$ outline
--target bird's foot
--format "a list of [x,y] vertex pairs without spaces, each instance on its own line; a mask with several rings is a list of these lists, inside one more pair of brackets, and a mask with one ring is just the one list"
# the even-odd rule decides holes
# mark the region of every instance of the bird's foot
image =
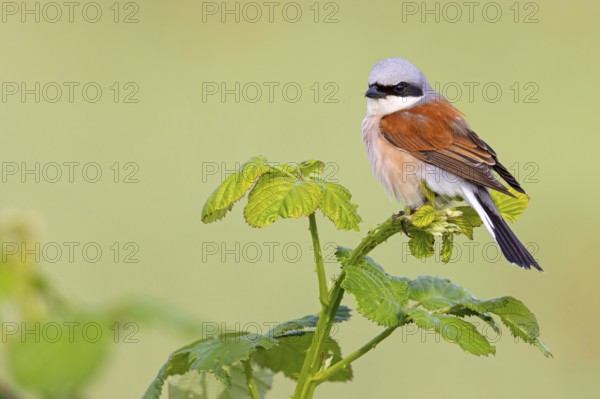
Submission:
[[[411,207],[407,207],[406,210],[402,210],[397,213],[392,215],[392,219],[394,220],[408,214],[409,215],[413,213],[415,209]],[[411,238],[411,236],[408,232],[407,226],[406,223],[406,219],[402,219],[400,222],[401,224],[402,230],[407,237]]]
[[394,220],[405,215],[405,212],[404,211],[400,211],[397,213],[392,215],[392,219],[394,219]]
[[407,228],[406,221],[404,218],[401,222],[401,224],[402,230],[407,237],[412,238],[412,237],[409,233]]

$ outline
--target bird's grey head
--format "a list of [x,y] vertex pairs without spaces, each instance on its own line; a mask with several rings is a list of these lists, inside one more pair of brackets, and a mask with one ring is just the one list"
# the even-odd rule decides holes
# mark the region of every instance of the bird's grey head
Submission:
[[418,103],[428,100],[430,96],[435,93],[424,74],[416,67],[405,59],[399,58],[389,58],[381,61],[375,65],[370,74],[368,80],[369,88],[365,95],[367,97],[368,115],[385,115],[414,106]]

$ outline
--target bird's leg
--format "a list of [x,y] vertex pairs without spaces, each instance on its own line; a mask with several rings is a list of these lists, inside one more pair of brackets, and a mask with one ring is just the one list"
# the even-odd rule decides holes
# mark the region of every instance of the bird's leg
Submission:
[[412,237],[408,232],[406,224],[406,220],[404,218],[401,222],[401,224],[402,230],[407,237],[412,238]]
[[[406,210],[402,210],[397,213],[392,215],[392,219],[396,219],[408,213],[408,215],[413,214],[415,209],[411,207],[408,207],[404,209]],[[400,221],[402,229],[402,230],[406,236],[411,237],[411,236],[408,232],[405,219],[404,219]]]

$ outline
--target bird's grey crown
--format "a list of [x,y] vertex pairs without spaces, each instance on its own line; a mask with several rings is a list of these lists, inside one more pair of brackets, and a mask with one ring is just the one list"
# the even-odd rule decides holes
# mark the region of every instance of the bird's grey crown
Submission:
[[419,87],[425,92],[432,89],[424,74],[415,66],[407,60],[400,58],[389,58],[381,61],[374,66],[369,76],[368,81],[368,85],[378,84],[386,86],[394,86],[401,82],[407,82]]

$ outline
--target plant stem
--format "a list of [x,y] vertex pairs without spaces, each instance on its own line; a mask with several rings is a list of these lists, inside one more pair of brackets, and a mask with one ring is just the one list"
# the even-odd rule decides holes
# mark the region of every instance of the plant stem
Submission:
[[327,281],[321,247],[319,238],[318,233],[315,214],[313,213],[309,215],[309,227],[311,234],[315,259],[317,276],[318,276],[319,290],[319,298],[322,306],[326,306],[328,302],[328,296]]
[[255,380],[253,374],[252,368],[250,362],[247,360],[243,360],[242,363],[244,371],[246,378],[247,386],[249,390],[250,397],[253,399],[260,399],[257,385]]
[[393,332],[398,326],[388,327],[370,341],[354,352],[332,366],[316,374],[312,379],[313,383],[319,384],[325,381],[334,374],[348,366],[352,362],[363,356],[365,354],[376,347],[379,343],[393,333]]
[[[329,336],[331,329],[344,294],[342,283],[345,277],[345,272],[342,270],[335,283],[330,290],[327,302],[322,307],[312,343],[307,352],[298,380],[293,396],[294,399],[311,399],[318,384],[313,379],[321,367],[320,363],[323,344]],[[343,266],[354,265],[358,264],[366,255],[378,245],[385,241],[393,235],[402,231],[402,222],[408,218],[404,215],[392,216],[376,228],[370,231],[357,247],[351,253],[347,261],[343,262]]]

